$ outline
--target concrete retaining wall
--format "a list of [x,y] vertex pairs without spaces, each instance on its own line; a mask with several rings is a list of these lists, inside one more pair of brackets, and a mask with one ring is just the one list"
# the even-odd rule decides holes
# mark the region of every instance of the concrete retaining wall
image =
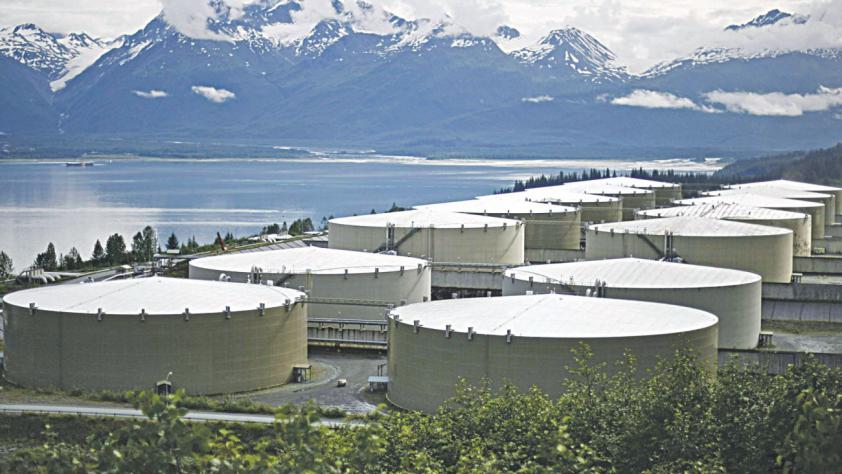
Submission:
[[[785,373],[788,367],[792,365],[801,366],[810,355],[805,353],[776,351],[749,351],[730,349],[720,349],[718,352],[718,361],[720,366],[724,365],[735,359],[739,363],[746,365],[755,365],[759,366],[769,374],[777,375]],[[818,361],[832,368],[838,368],[842,367],[842,354],[814,354]]]
[[785,284],[763,283],[762,319],[772,321],[798,321],[842,323],[842,285],[798,283]]
[[821,256],[813,256],[811,257],[794,257],[793,266],[793,271],[798,273],[817,274],[842,274],[842,257],[832,256],[823,257]]

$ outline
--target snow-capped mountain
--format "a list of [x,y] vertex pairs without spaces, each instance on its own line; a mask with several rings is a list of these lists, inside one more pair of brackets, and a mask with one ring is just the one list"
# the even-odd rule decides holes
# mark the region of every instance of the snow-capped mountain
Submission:
[[104,53],[120,44],[120,40],[106,40],[94,38],[84,33],[72,33],[65,36],[49,33],[32,24],[23,24],[10,28],[0,28],[0,55],[13,59],[30,68],[46,75],[51,81],[51,87],[54,91],[62,89],[68,81],[83,71],[97,60]]
[[[540,147],[570,153],[586,148],[631,152],[644,149],[693,150],[746,149],[760,142],[777,148],[830,140],[842,118],[835,108],[796,119],[726,112],[724,104],[714,108],[704,101],[711,90],[814,95],[821,87],[842,88],[842,57],[837,50],[747,52],[738,48],[701,48],[687,57],[665,63],[640,76],[629,75],[606,45],[584,31],[571,27],[554,30],[527,48],[516,29],[503,25],[490,37],[471,34],[448,18],[408,20],[364,4],[333,3],[333,12],[317,19],[302,14],[298,0],[260,0],[235,13],[220,0],[213,4],[218,16],[207,23],[205,39],[185,36],[161,14],[134,34],[109,43],[83,34],[63,36],[49,34],[30,24],[0,31],[0,80],[15,87],[0,88],[0,133],[0,145],[29,130],[59,141],[85,137],[130,144],[134,138],[154,140],[233,140],[337,145],[361,143],[366,147],[388,145],[400,150],[485,148],[501,154],[513,147]],[[797,18],[781,12],[772,12],[738,27],[767,28]]]
[[614,64],[616,58],[613,52],[595,38],[579,29],[572,27],[554,30],[534,45],[511,53],[522,63],[545,69],[562,69],[574,72],[594,82],[617,81],[625,80],[628,76],[625,69]]
[[[655,77],[662,76],[672,71],[690,69],[711,64],[719,64],[734,61],[747,61],[772,58],[792,53],[794,51],[777,49],[765,49],[758,51],[750,51],[737,47],[719,47],[713,48],[699,47],[690,55],[655,65],[643,74],[644,77]],[[739,32],[749,29],[768,28],[786,21],[796,24],[803,24],[809,21],[808,17],[792,14],[774,9],[745,23],[726,27],[724,31],[733,32]],[[827,58],[832,58],[840,56],[838,50],[822,49],[811,49],[797,52],[809,55]]]
[[58,39],[55,35],[46,32],[33,24],[23,24],[8,28],[0,28],[0,54],[13,59],[35,70],[43,73],[52,79],[60,77],[67,63],[74,57],[75,53]]
[[808,18],[803,16],[790,14],[777,9],[773,9],[768,12],[757,17],[748,22],[737,25],[730,25],[726,27],[726,31],[738,31],[750,28],[759,28],[776,24],[784,20],[789,20],[796,24],[802,24],[807,22]]

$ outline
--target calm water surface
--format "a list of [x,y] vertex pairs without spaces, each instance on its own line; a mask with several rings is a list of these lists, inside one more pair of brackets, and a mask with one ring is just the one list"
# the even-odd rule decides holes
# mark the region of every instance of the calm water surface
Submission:
[[701,171],[711,171],[715,166],[676,160],[665,162],[611,162],[540,160],[497,161],[465,160],[434,161],[414,158],[357,157],[349,158],[186,160],[130,159],[98,162],[96,166],[84,168],[66,167],[63,162],[33,161],[0,161],[0,248],[12,257],[19,272],[53,241],[58,252],[65,253],[75,245],[84,256],[89,256],[95,241],[116,232],[123,234],[127,241],[145,225],[153,225],[162,241],[173,231],[183,241],[194,235],[200,242],[210,242],[217,232],[242,235],[255,233],[266,224],[310,217],[317,223],[324,216],[342,216],[387,209],[394,202],[404,206],[470,198],[509,185],[515,180],[534,175],[609,166],[613,169],[629,169],[639,166]]

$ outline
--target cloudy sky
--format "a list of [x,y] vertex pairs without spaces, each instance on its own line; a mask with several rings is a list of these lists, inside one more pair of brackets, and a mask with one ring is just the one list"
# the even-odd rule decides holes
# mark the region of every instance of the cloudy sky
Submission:
[[[368,0],[408,18],[447,16],[474,33],[487,34],[501,24],[516,26],[524,35],[520,44],[536,41],[549,30],[563,26],[576,26],[592,34],[617,53],[618,61],[634,71],[640,71],[659,62],[687,54],[700,46],[737,46],[761,49],[780,47],[792,48],[842,46],[842,0],[565,0]],[[0,26],[32,22],[52,32],[85,31],[95,35],[111,37],[136,31],[166,7],[173,18],[183,18],[187,25],[208,10],[206,0],[0,0]],[[773,8],[809,15],[814,20],[809,27],[794,27],[766,33],[725,34],[722,27],[735,23],[742,23]],[[228,4],[236,7],[254,0],[225,0]]]

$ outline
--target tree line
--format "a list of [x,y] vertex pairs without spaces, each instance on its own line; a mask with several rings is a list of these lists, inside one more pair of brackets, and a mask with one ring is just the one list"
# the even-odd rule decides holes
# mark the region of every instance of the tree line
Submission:
[[716,377],[688,351],[679,351],[674,359],[663,361],[642,379],[631,355],[609,376],[605,364],[594,364],[589,348],[582,346],[571,369],[572,378],[564,382],[565,393],[553,400],[537,389],[523,392],[509,385],[494,390],[487,384],[459,386],[456,396],[431,415],[398,411],[370,415],[353,427],[333,428],[318,424],[319,413],[314,405],[279,408],[274,426],[227,425],[185,422],[184,393],[164,398],[143,392],[134,401],[148,418],[147,422],[68,419],[38,428],[18,417],[6,417],[6,440],[30,439],[30,444],[0,457],[1,472],[186,472],[367,473],[372,472],[479,473],[634,473],[795,472],[813,473],[838,472],[842,455],[842,373],[812,360],[777,377],[732,362],[719,368]]
[[[531,177],[525,180],[516,180],[512,186],[500,189],[494,194],[499,194],[524,191],[528,189],[561,185],[568,183],[575,182],[626,176],[608,168],[604,169],[597,169],[593,168],[580,172],[566,172],[562,171],[555,175],[543,175]],[[630,171],[627,175],[631,177],[656,181],[694,185],[715,186],[734,183],[736,179],[732,176],[728,176],[698,172],[678,172],[674,170],[647,170],[641,167]]]
[[[299,236],[315,230],[314,224],[310,218],[305,218],[303,219],[297,219],[288,226],[285,221],[280,225],[276,223],[264,227],[261,232],[262,235],[275,234],[281,235],[286,234],[293,236]],[[323,223],[325,223],[327,218],[322,218]]]

